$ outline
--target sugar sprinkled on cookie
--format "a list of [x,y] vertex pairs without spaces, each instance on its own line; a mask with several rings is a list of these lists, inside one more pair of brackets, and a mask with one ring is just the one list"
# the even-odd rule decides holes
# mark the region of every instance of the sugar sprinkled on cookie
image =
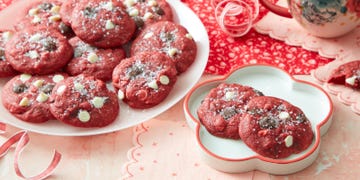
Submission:
[[114,48],[104,49],[95,47],[88,44],[83,41],[77,37],[70,39],[70,43],[74,50],[74,56],[67,65],[65,69],[68,74],[75,76],[81,74],[91,75],[96,77],[101,80],[106,81],[111,80],[112,72],[116,65],[118,65],[125,57],[125,50],[122,48]]
[[285,158],[293,154],[300,153],[309,147],[313,141],[314,136],[310,122],[300,108],[297,107],[282,99],[268,96],[261,96],[253,98],[249,101],[244,115],[239,124],[239,134],[244,143],[254,151],[263,156],[276,159],[281,158]]
[[134,55],[141,52],[150,51],[155,52],[153,51],[161,52],[166,55],[170,57],[176,65],[177,70],[179,74],[186,71],[190,65],[194,62],[195,58],[196,58],[197,48],[195,41],[189,33],[186,28],[179,24],[167,21],[161,21],[148,26],[144,29],[142,31],[132,44],[131,49],[131,54]]
[[50,96],[54,86],[59,82],[53,80],[55,76],[61,76],[66,77],[66,74],[37,75],[22,74],[14,77],[4,85],[2,95],[2,99],[4,107],[13,115],[21,120],[28,122],[35,123],[39,123],[47,121],[51,119],[55,119],[51,113],[49,107],[49,105],[52,101]]
[[67,64],[67,63],[71,58],[73,54],[73,50],[71,46],[68,42],[66,38],[58,32],[53,29],[49,29],[45,27],[41,27],[37,28],[33,27],[29,27],[17,32],[8,42],[5,50],[6,52],[6,58],[13,68],[18,71],[23,73],[32,74],[49,74],[54,73],[58,71]]
[[124,7],[120,2],[116,1],[98,0],[92,1],[80,1],[74,8],[72,12],[71,25],[76,35],[85,42],[94,46],[104,48],[110,48],[119,47],[124,44],[128,42],[132,37],[135,31],[136,27],[134,20],[128,15]]
[[122,100],[130,106],[134,108],[144,109],[152,107],[162,102],[167,97],[174,85],[177,79],[177,72],[174,64],[170,58],[158,52],[144,52],[123,60],[115,68],[113,72],[112,84],[118,91],[118,98]]
[[209,133],[218,137],[234,139],[239,139],[238,126],[242,116],[245,110],[246,103],[251,99],[258,96],[262,96],[262,93],[248,86],[244,86],[239,84],[222,83],[216,87],[210,90],[210,91],[206,96],[197,110],[197,113],[200,121],[205,127]]
[[11,31],[7,31],[1,32],[0,30],[0,77],[10,77],[15,75],[19,73],[15,70],[14,69],[7,60],[5,54],[5,44],[12,38],[14,33]]
[[60,82],[55,86],[52,94],[54,101],[50,106],[50,109],[55,118],[67,124],[78,127],[103,127],[108,125],[115,121],[119,113],[119,109],[118,96],[107,88],[106,83],[92,76],[79,75],[77,76],[67,78]]

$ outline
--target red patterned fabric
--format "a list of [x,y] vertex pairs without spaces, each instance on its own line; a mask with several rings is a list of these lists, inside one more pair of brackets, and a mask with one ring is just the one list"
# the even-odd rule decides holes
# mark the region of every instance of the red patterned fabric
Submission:
[[[215,19],[214,13],[214,9],[211,5],[209,0],[185,0],[185,2],[199,17],[208,31],[210,42],[210,55],[206,69],[206,73],[217,74],[226,74],[231,69],[246,64],[262,63],[275,65],[287,71],[291,74],[309,74],[311,70],[328,63],[333,60],[322,57],[316,52],[311,52],[298,47],[290,46],[281,41],[270,38],[269,36],[260,34],[253,30],[244,36],[239,38],[232,38],[221,31]],[[263,17],[267,12],[266,9],[260,6],[259,18]]]
[[[287,71],[291,74],[309,74],[311,70],[328,63],[333,60],[327,58],[321,57],[318,53],[305,50],[300,47],[295,47],[287,45],[281,41],[275,40],[266,35],[260,34],[253,30],[252,30],[245,36],[238,38],[232,38],[221,31],[216,22],[214,15],[214,9],[211,5],[209,0],[183,0],[199,17],[207,29],[210,41],[210,56],[205,71],[206,73],[223,75],[228,72],[233,68],[246,64],[263,63],[275,65]],[[0,0],[0,10],[1,10],[8,6],[13,0]],[[263,17],[267,12],[264,8],[260,6],[259,18]]]

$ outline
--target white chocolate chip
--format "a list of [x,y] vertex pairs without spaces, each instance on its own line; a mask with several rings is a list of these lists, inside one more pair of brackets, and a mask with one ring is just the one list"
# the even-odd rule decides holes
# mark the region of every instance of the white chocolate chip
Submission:
[[106,86],[109,91],[115,92],[115,90],[111,83],[106,83]]
[[88,54],[87,59],[90,63],[94,63],[98,61],[99,59],[100,58],[96,55],[98,54],[96,54],[92,52]]
[[39,33],[37,33],[33,35],[29,38],[29,40],[27,41],[31,42],[35,42],[39,41],[42,37],[43,36]]
[[60,95],[65,91],[66,87],[65,85],[61,85],[57,90],[56,92],[59,96]]
[[139,15],[139,11],[138,10],[134,8],[135,9],[131,9],[129,13],[130,16],[135,17],[133,16],[138,16]]
[[160,83],[164,85],[168,85],[170,81],[171,80],[167,77],[169,76],[163,75],[161,75],[159,79],[160,79]]
[[347,78],[346,77],[345,82],[350,85],[354,85],[355,83],[355,81],[357,77],[356,76],[352,76],[352,77]]
[[38,14],[39,9],[37,8],[33,8],[28,11],[28,15],[33,16],[37,14]]
[[89,112],[88,112],[85,110],[80,110],[78,114],[78,119],[82,122],[88,122],[90,120],[90,116]]
[[149,0],[147,4],[148,6],[153,7],[154,7],[158,5],[156,1],[154,0]]
[[50,11],[51,13],[58,14],[60,10],[60,6],[59,6],[55,5],[57,6],[53,6]]
[[152,18],[153,18],[154,15],[152,13],[148,12],[146,12],[143,17],[145,20]]
[[36,100],[41,103],[42,102],[44,102],[48,100],[49,96],[50,95],[48,95],[43,92],[42,92],[37,96]]
[[285,140],[285,146],[288,147],[292,146],[293,144],[293,136],[289,135],[285,138],[284,142]]
[[110,29],[114,29],[115,27],[115,26],[112,21],[108,20],[106,22],[105,29],[109,30]]
[[37,80],[32,84],[38,88],[42,87],[42,86],[44,82],[44,80],[41,79]]
[[28,52],[24,55],[30,57],[31,59],[35,59],[39,57],[39,55],[37,51],[33,50],[32,50]]
[[184,36],[189,39],[193,39],[192,35],[188,33]]
[[54,16],[50,16],[49,19],[48,17],[49,21],[56,22],[61,20],[61,16],[59,15],[52,15]]
[[132,7],[135,3],[135,1],[133,0],[126,0],[122,3],[128,8]]
[[103,8],[109,11],[112,11],[113,9],[113,3],[112,2],[108,2],[102,6]]
[[41,18],[39,16],[35,15],[34,14],[34,19],[33,17],[32,23],[37,23],[41,22]]
[[98,96],[94,97],[91,101],[91,102],[95,108],[102,108],[107,98],[108,97],[96,97]]
[[155,90],[159,88],[158,87],[156,80],[154,80],[149,83],[148,84],[149,87]]
[[13,33],[9,31],[7,31],[3,33],[2,36],[3,41],[6,42],[11,39],[11,38],[13,35]]
[[74,86],[75,90],[80,91],[84,89],[84,86],[80,83],[75,83]]
[[30,100],[26,97],[22,98],[22,99],[19,103],[19,105],[25,107],[30,105]]
[[63,80],[64,80],[64,76],[59,74],[55,75],[54,75],[52,79],[53,81],[53,82],[57,83]]
[[284,111],[283,111],[278,114],[280,115],[278,115],[281,120],[285,120],[289,118],[290,116],[288,112]]
[[176,48],[170,48],[168,51],[168,55],[173,58],[176,54],[178,51]]
[[119,100],[123,100],[125,97],[125,95],[123,91],[119,90],[117,94]]
[[20,80],[23,82],[25,82],[31,78],[32,76],[29,74],[21,74],[20,76]]
[[225,98],[226,100],[230,100],[234,98],[235,96],[235,92],[231,91],[229,91],[225,93]]
[[144,39],[147,39],[153,36],[153,32],[150,32],[144,35]]

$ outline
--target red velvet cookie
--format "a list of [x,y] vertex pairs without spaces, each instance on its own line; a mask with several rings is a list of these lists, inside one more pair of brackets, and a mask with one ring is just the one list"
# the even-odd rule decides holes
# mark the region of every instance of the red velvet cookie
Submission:
[[80,0],[66,0],[62,3],[59,13],[64,24],[68,25],[66,26],[71,26],[71,24],[72,20],[71,22],[72,13],[76,5]]
[[91,75],[101,80],[106,81],[111,80],[112,76],[112,72],[116,65],[118,65],[121,60],[125,58],[125,52],[122,48],[112,49],[103,49],[97,48],[86,43],[82,41],[77,37],[70,39],[69,41],[72,46],[74,50],[74,56],[72,60],[70,60],[66,68],[66,70],[69,74],[74,76],[80,74]]
[[74,77],[70,77],[59,83],[53,88],[52,95],[53,103],[50,104],[50,109],[55,118],[67,124],[78,127],[103,127],[115,121],[119,113],[119,103],[116,94],[107,88],[105,82],[99,80],[92,76],[79,75]]
[[175,66],[169,57],[157,52],[143,52],[129,58],[122,60],[119,65],[114,68],[112,81],[115,88],[118,89],[118,97],[128,104],[130,107],[143,109],[152,107],[160,103],[167,97],[174,85],[177,79]]
[[360,60],[356,60],[358,61],[352,61],[341,65],[332,71],[330,76],[328,80],[329,83],[341,84],[355,89],[360,89]]
[[197,49],[196,43],[192,37],[186,29],[182,25],[167,21],[163,21],[147,26],[134,41],[131,48],[131,55],[134,55],[140,52],[148,51],[152,51],[161,52],[169,56],[174,62],[177,70],[179,74],[187,70],[187,69],[194,61],[196,57]]
[[239,124],[239,134],[244,143],[250,147],[254,151],[263,156],[271,158],[285,158],[293,154],[299,153],[305,150],[311,145],[314,136],[310,122],[300,108],[297,107],[284,100],[278,98],[266,96],[262,96],[251,99],[248,103],[247,107],[242,119]]
[[124,4],[128,13],[134,20],[137,26],[138,30],[140,30],[144,29],[147,25],[152,24],[156,22],[163,21],[171,21],[173,20],[173,16],[172,11],[170,5],[165,1],[167,0],[138,0],[140,1],[132,0],[124,0]]
[[76,35],[85,42],[98,47],[104,48],[108,48],[117,47],[122,45],[128,42],[132,37],[136,29],[136,26],[134,21],[127,13],[124,7],[121,2],[113,0],[81,0],[75,7],[73,11],[71,21],[71,25]]
[[204,99],[201,104],[197,110],[197,113],[200,121],[204,126],[208,132],[215,136],[225,138],[240,139],[238,126],[242,116],[244,112],[244,108],[248,101],[253,98],[259,96],[263,95],[261,92],[250,87],[237,84],[229,84],[223,83],[216,87],[212,89]]
[[17,71],[13,69],[11,65],[7,61],[5,57],[5,45],[7,41],[9,41],[13,34],[13,32],[9,31],[1,32],[0,30],[0,77],[7,77],[12,76],[17,74]]
[[54,29],[49,29],[41,27],[42,28],[27,28],[14,34],[13,38],[11,38],[8,42],[5,49],[5,55],[7,60],[12,66],[16,70],[20,72],[31,74],[50,74],[59,71],[62,67],[66,65],[68,61],[72,58],[73,54],[73,50],[67,39]]
[[39,123],[44,122],[48,120],[55,119],[50,112],[49,105],[51,102],[50,97],[53,87],[67,76],[66,74],[45,75],[39,76],[32,76],[28,74],[22,74],[17,76],[16,76],[6,83],[2,91],[2,102],[5,108],[13,115],[21,120],[28,122],[35,123]]
[[18,31],[28,27],[40,26],[44,26],[48,28],[52,28],[58,31],[62,34],[67,37],[72,37],[74,34],[70,26],[69,26],[62,22],[62,18],[59,13],[62,3],[58,1],[54,0],[45,0],[47,1],[42,1],[35,4],[30,8],[29,7],[27,15],[14,27]]

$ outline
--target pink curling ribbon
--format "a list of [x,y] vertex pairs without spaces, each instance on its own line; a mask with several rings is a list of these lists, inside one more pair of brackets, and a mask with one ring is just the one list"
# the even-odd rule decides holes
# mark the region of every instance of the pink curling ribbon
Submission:
[[[50,175],[51,175],[54,170],[57,166],[61,159],[61,154],[55,150],[53,158],[49,166],[43,171],[39,174],[35,176],[31,177],[25,177],[22,173],[19,167],[19,158],[21,153],[30,140],[27,131],[20,131],[18,132],[12,136],[0,146],[0,158],[6,155],[11,146],[17,143],[15,150],[14,156],[14,166],[16,174],[20,177],[24,179],[31,180],[37,180],[44,179]],[[0,131],[5,133],[6,129],[6,124],[0,122]]]
[[239,37],[243,36],[248,33],[257,17],[259,12],[259,4],[258,0],[211,0],[211,4],[215,9],[215,14],[216,20],[222,31],[229,35],[233,37]]
[[6,130],[6,124],[5,124],[1,122],[0,123],[0,134],[4,133]]

